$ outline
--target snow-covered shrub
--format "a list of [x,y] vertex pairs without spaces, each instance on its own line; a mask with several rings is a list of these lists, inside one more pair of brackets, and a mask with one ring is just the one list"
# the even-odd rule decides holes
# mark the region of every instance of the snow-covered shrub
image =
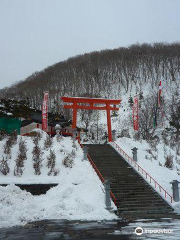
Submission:
[[51,137],[48,135],[47,136],[44,142],[44,148],[47,149],[51,147],[53,142]]
[[66,153],[65,149],[60,149],[60,153],[65,155]]
[[139,131],[138,131],[134,133],[133,137],[135,141],[141,140],[140,139],[140,135]]
[[150,154],[152,154],[152,149],[146,149],[146,151]]
[[12,143],[12,139],[10,138],[9,137],[3,147],[4,151],[4,154],[6,154],[7,158],[11,159],[11,153]]
[[40,175],[41,174],[42,160],[42,151],[39,145],[35,145],[32,152],[33,156],[32,159],[33,157],[33,167],[35,171],[36,176],[37,175]]
[[24,141],[21,137],[20,139],[19,144],[19,151],[21,154],[23,159],[26,160],[27,159],[27,155],[26,152],[27,154],[27,149],[25,139]]
[[159,144],[160,140],[158,136],[155,136],[148,141],[148,142],[153,151],[157,151],[157,145]]
[[162,165],[159,161],[159,166],[163,167],[162,166]]
[[169,154],[165,153],[165,162],[164,166],[170,169],[173,169],[174,164],[173,163],[173,156],[170,151]]
[[170,144],[169,144],[172,149],[174,149],[178,142],[178,141],[175,135],[171,135],[170,140]]
[[47,161],[47,166],[50,170],[49,169],[48,175],[52,175],[56,176],[59,172],[56,168],[55,170],[56,160],[56,155],[54,150],[50,150],[50,154],[47,158],[48,162]]
[[12,141],[12,143],[13,145],[17,143],[17,139],[18,135],[17,130],[14,130],[11,134],[10,136]]
[[65,167],[72,168],[74,161],[75,156],[75,152],[73,149],[72,152],[67,155],[64,159],[63,162],[62,162]]
[[17,159],[16,157],[15,164],[16,162],[14,169],[14,175],[17,176],[21,176],[23,174],[24,168],[24,162],[25,158],[24,160],[22,153],[21,155],[21,152],[18,152]]
[[178,142],[175,148],[176,150],[176,156],[180,156],[180,146]]
[[5,160],[3,156],[1,161],[0,159],[0,171],[3,175],[7,175],[10,171],[10,167],[9,169],[7,158]]
[[129,129],[122,129],[120,135],[121,137],[125,137],[130,138]]
[[33,138],[33,142],[35,145],[36,147],[38,145],[41,138],[41,134],[38,132],[36,132],[35,136]]
[[5,130],[1,129],[0,132],[0,141],[1,141],[7,137],[7,134]]
[[166,131],[163,131],[162,133],[162,137],[164,144],[168,146],[169,144],[169,140],[168,135]]
[[27,149],[25,139],[24,141],[21,137],[20,139],[19,144],[19,149],[16,160],[15,161],[16,165],[15,163],[14,174],[16,176],[21,176],[23,174],[24,168],[24,162],[27,158]]

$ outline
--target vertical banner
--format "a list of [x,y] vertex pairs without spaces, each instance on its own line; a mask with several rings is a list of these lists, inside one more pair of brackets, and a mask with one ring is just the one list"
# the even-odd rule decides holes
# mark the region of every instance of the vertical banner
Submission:
[[44,92],[44,95],[42,107],[42,130],[44,131],[48,131],[48,104],[49,96],[49,92]]
[[133,112],[133,122],[134,130],[137,130],[138,132],[139,128],[139,118],[138,113],[139,109],[138,100],[138,96],[136,96],[134,97]]

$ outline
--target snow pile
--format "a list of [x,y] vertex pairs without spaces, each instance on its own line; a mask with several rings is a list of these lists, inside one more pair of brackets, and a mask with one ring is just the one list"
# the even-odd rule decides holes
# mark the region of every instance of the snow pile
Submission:
[[[80,177],[78,177],[73,181],[72,177],[70,173],[65,176],[61,178],[61,182],[58,186],[51,189],[44,195],[37,196],[33,196],[25,191],[20,190],[16,185],[10,185],[6,187],[0,187],[0,227],[9,227],[17,225],[23,225],[30,221],[34,221],[44,219],[57,219],[80,220],[102,220],[104,219],[111,220],[116,218],[116,216],[105,209],[104,198],[104,194],[101,189],[100,184],[96,176],[92,179],[86,176],[87,172],[82,170],[78,173]],[[91,178],[94,172],[90,172]]]
[[[132,138],[126,138],[124,137],[122,138],[117,139],[116,143],[131,157],[133,157],[132,155],[132,151],[131,149],[135,147],[138,148],[138,164],[157,181],[171,196],[172,194],[172,186],[170,182],[174,180],[178,180],[180,183],[180,175],[178,175],[177,167],[180,167],[179,163],[178,163],[174,161],[174,165],[173,169],[169,169],[163,165],[165,165],[164,151],[164,147],[163,143],[160,142],[156,147],[157,147],[157,152],[155,153],[151,152],[155,155],[156,153],[156,159],[152,158],[152,155],[148,157],[148,152],[150,148],[149,144],[144,140],[141,140],[141,142],[133,140]],[[173,207],[174,207],[176,211],[180,213],[180,203],[173,203]],[[169,151],[173,151],[172,149],[168,149]],[[175,155],[175,152],[171,154]]]
[[[7,176],[0,174],[0,184],[7,183],[11,183],[11,185],[4,187],[0,187],[0,227],[8,227],[18,225],[22,225],[30,221],[45,219],[57,219],[80,220],[101,220],[105,219],[110,220],[115,219],[117,215],[110,213],[105,208],[103,186],[97,175],[88,161],[82,161],[83,155],[82,150],[76,141],[74,146],[71,138],[62,138],[59,143],[55,137],[53,140],[52,150],[54,150],[56,154],[56,167],[59,171],[58,176],[48,176],[47,161],[46,157],[49,155],[49,149],[43,149],[43,158],[41,175],[35,175],[32,162],[32,151],[33,145],[32,138],[28,137],[23,137],[25,140],[28,147],[27,158],[25,161],[25,167],[22,177],[13,176],[14,162],[18,149],[18,143],[12,147],[12,157],[9,161],[10,168],[10,172]],[[30,183],[59,183],[59,185],[49,190],[45,195],[33,196],[25,191],[20,190],[14,183],[21,183],[25,184]],[[63,163],[64,157],[73,150],[75,151],[75,156],[72,168],[66,167]],[[45,135],[40,141],[41,148],[43,147]],[[2,140],[0,148],[2,152],[2,146],[5,140]]]

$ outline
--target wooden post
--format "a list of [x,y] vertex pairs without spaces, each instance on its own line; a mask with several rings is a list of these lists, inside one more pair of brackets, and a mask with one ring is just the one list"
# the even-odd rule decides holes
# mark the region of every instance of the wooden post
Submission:
[[73,118],[72,129],[75,129],[76,128],[77,120],[77,104],[75,101],[73,104]]
[[111,126],[111,122],[110,109],[110,105],[108,104],[106,104],[107,118],[108,133],[108,136],[109,142],[112,142],[112,137]]

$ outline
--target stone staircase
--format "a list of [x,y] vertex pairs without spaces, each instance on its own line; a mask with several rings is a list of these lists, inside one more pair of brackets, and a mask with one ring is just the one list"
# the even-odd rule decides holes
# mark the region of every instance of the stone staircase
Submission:
[[101,173],[104,178],[111,181],[111,189],[117,200],[118,215],[134,219],[135,218],[151,218],[166,217],[172,215],[173,210],[169,204],[161,198],[157,192],[134,170],[130,166],[110,145],[102,145],[97,144],[93,145],[88,145],[89,149],[89,154],[95,164]]

